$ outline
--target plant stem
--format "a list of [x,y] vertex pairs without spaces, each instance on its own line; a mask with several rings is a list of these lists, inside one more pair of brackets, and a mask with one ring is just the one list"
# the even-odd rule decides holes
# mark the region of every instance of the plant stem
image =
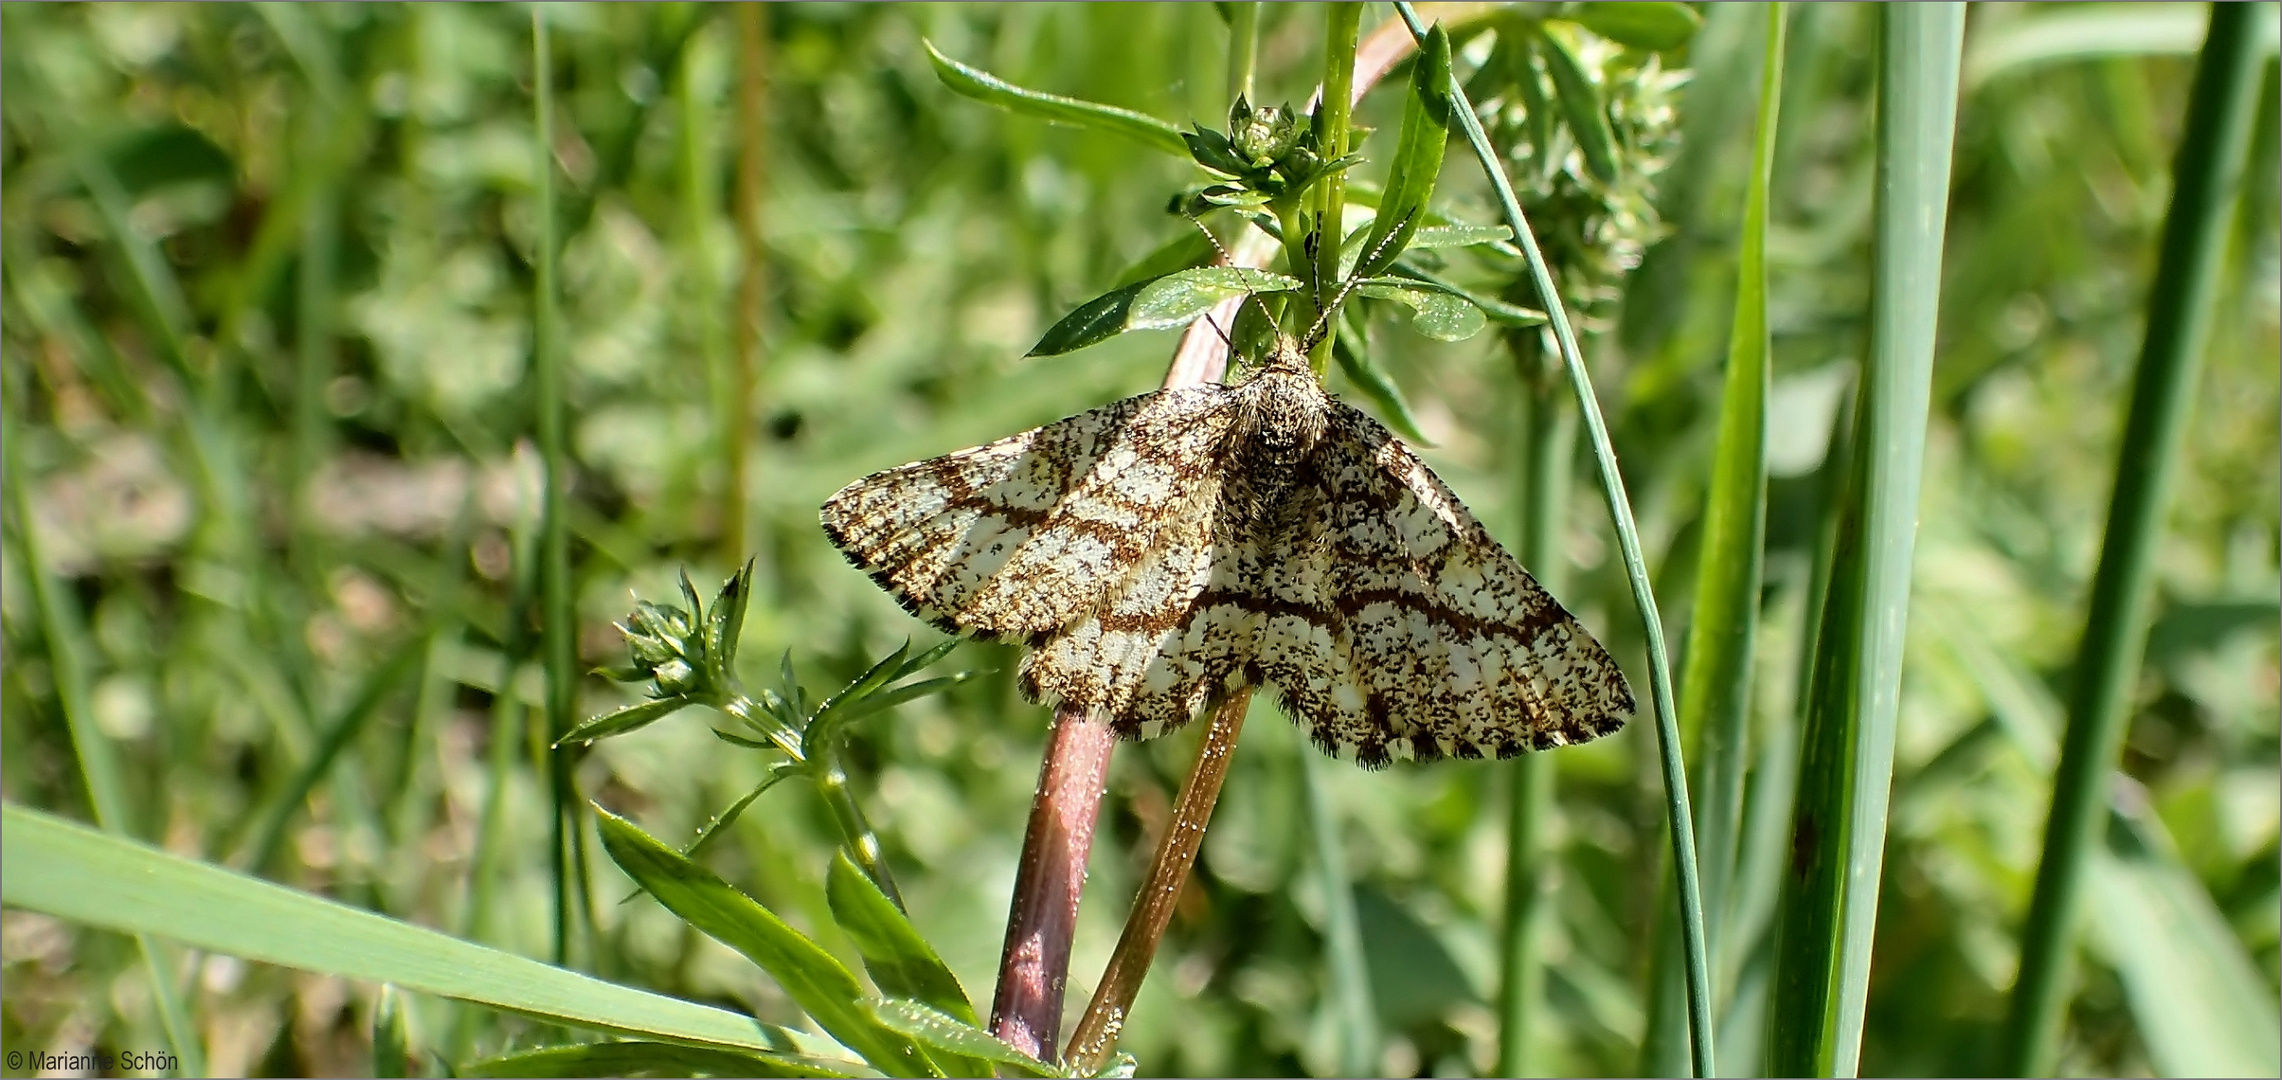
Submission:
[[[557,294],[551,55],[544,8],[532,9],[534,72],[535,170],[538,211],[537,245],[534,251],[534,374],[537,436],[544,478],[539,560],[542,623],[541,654],[545,676],[544,721],[549,745],[574,725],[575,629],[569,576],[567,487],[570,483]],[[547,755],[553,810],[552,852],[555,899],[554,962],[568,964],[573,917],[571,845],[582,840],[571,769],[573,754]]]
[[1233,2],[1224,5],[1230,32],[1228,91],[1231,98],[1241,96],[1249,101],[1256,90],[1254,85],[1257,61],[1259,2]]
[[[1694,1068],[1699,1077],[1715,1074],[1708,969],[1705,959],[1700,894],[1684,759],[1679,740],[1667,648],[1628,497],[1616,465],[1615,454],[1571,324],[1547,264],[1460,79],[1452,73],[1452,99],[1468,140],[1490,181],[1508,224],[1521,244],[1578,399],[1646,640],[1660,759],[1681,908]],[[1425,30],[1407,1],[1395,4],[1416,39],[1424,40]]]
[[[1510,792],[1504,921],[1501,929],[1500,1020],[1497,1075],[1532,1076],[1543,1059],[1534,1049],[1531,1030],[1543,1010],[1544,922],[1558,858],[1546,835],[1551,823],[1558,776],[1554,757],[1531,752],[1509,764]],[[1577,415],[1566,407],[1544,362],[1541,333],[1531,328],[1508,335],[1523,396],[1523,440],[1517,470],[1522,480],[1523,517],[1518,556],[1545,589],[1559,595],[1568,570],[1561,543],[1574,461]]]
[[[1313,262],[1306,272],[1311,283],[1310,330],[1317,321],[1323,322],[1323,335],[1309,359],[1319,376],[1327,367],[1336,333],[1336,321],[1326,317],[1338,289],[1346,183],[1345,169],[1334,170],[1319,182],[1312,234]],[[1346,156],[1352,114],[1354,73],[1362,3],[1340,2],[1327,6],[1324,75],[1318,107],[1322,117],[1322,155],[1327,162]]]
[[1226,776],[1248,709],[1253,689],[1244,686],[1214,707],[1192,771],[1182,788],[1111,959],[1064,1055],[1067,1065],[1079,1075],[1092,1075],[1106,1065],[1190,874]]
[[1935,4],[1881,8],[1872,290],[1869,355],[1856,395],[1856,433],[1805,709],[1790,861],[1779,909],[1766,1067],[1777,1074],[1853,1075],[1857,1065],[1882,862],[1929,399],[1963,22],[1963,5]]
[[740,251],[741,274],[734,317],[735,347],[727,402],[722,403],[725,500],[723,526],[723,547],[733,562],[746,557],[747,458],[751,445],[752,390],[764,357],[760,321],[766,308],[766,260],[761,225],[762,196],[767,172],[766,109],[768,42],[766,4],[737,4],[739,74],[737,104],[739,147],[734,214]]
[[2006,1037],[2004,1069],[2019,1075],[2044,1075],[2052,1066],[2081,910],[2086,863],[2106,821],[2110,781],[2124,738],[2146,640],[2155,560],[2181,456],[2233,211],[2247,155],[2262,65],[2253,18],[2271,18],[2271,9],[2214,3],[2175,163],[2173,192],[2150,296],[2145,334],[2122,439],[2100,561],[2094,578],[2035,890],[2024,927],[2021,969]]
[[904,910],[904,903],[887,865],[881,843],[853,795],[838,748],[825,750],[820,760],[810,762],[810,774],[819,793],[831,811],[855,862],[899,910]]
[[1046,1061],[1056,1055],[1071,941],[1109,762],[1116,739],[1105,718],[1081,709],[1065,707],[1056,709],[1026,832],[1008,922],[990,1028],[999,1039]]

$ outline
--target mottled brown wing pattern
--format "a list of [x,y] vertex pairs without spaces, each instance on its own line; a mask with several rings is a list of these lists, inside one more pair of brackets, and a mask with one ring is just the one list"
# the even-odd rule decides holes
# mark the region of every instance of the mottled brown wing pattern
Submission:
[[915,614],[944,629],[990,636],[1049,634],[1092,610],[1121,586],[1164,523],[1181,517],[1180,502],[1195,488],[1173,473],[1185,462],[1206,468],[1215,435],[1226,428],[1225,386],[1209,385],[1143,394],[969,450],[890,469],[858,480],[828,499],[821,512],[824,530],[845,555]]
[[1634,707],[1631,693],[1613,659],[1487,532],[1437,477],[1383,427],[1349,406],[1334,405],[1331,424],[1313,459],[1314,491],[1295,501],[1278,568],[1264,577],[1259,668],[1319,747],[1369,767],[1400,759],[1497,756],[1579,742],[1615,731]]

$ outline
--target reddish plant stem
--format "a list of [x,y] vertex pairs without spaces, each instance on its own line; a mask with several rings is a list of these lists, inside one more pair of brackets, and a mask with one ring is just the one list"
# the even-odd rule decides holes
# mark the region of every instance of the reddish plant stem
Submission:
[[1163,834],[1123,932],[1093,998],[1072,1037],[1065,1057],[1080,1076],[1098,1073],[1112,1052],[1192,869],[1233,756],[1253,690],[1244,686],[1215,706],[1195,764],[1180,793],[1171,820]]
[[[1034,1056],[1051,1061],[1056,1055],[1072,937],[1110,756],[1117,740],[1102,717],[1081,710],[1060,707],[1055,714],[1028,823],[1014,888],[990,1026],[993,1035]],[[1227,367],[1225,336],[1234,321],[1235,303],[1230,302],[1207,317],[1219,326],[1217,332],[1202,321],[1189,327],[1164,382],[1165,389],[1218,381]],[[1263,265],[1275,249],[1269,244],[1239,244],[1235,260],[1246,265]]]
[[1102,717],[1083,709],[1064,707],[1056,711],[1027,828],[1011,907],[990,1029],[1001,1040],[1036,1057],[1049,1060],[1055,1052],[1075,920],[1115,735]]

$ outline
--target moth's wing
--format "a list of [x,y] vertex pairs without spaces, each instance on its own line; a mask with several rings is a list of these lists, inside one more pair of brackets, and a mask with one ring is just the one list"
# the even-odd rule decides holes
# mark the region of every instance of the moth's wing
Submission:
[[[1241,583],[1257,576],[1261,562],[1252,547],[1229,536],[1210,499],[1191,505],[1189,512],[1166,524],[1136,570],[1100,608],[1040,642],[1024,661],[1019,685],[1030,699],[1097,710],[1125,738],[1152,738],[1193,718],[1214,694],[1248,682],[1260,615],[1243,600]],[[1219,477],[1213,476],[1204,495],[1218,496]]]
[[1123,579],[1113,564],[1134,562],[1153,534],[1147,529],[1117,530],[1125,515],[1148,519],[1159,504],[1179,498],[1177,485],[1139,483],[1156,472],[1134,467],[1174,434],[1191,430],[1220,404],[1226,388],[1215,385],[1161,391],[1132,397],[978,447],[876,473],[847,486],[825,503],[820,514],[826,533],[854,565],[864,570],[909,610],[947,630],[993,635],[1032,635],[1056,629],[1092,608]]
[[1312,460],[1314,468],[1291,504],[1278,566],[1266,576],[1256,605],[1265,615],[1258,641],[1260,670],[1321,749],[1374,767],[1395,759],[1497,756],[1585,741],[1616,730],[1635,707],[1628,685],[1607,651],[1497,543],[1438,478],[1382,426],[1348,406],[1335,404],[1331,423]]

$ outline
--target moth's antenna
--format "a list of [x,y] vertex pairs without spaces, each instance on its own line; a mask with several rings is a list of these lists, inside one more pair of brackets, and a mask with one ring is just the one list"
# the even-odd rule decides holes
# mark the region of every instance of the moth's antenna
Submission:
[[[1327,331],[1331,317],[1362,282],[1362,275],[1358,272],[1345,278],[1329,303],[1322,306],[1318,318],[1307,334],[1300,348],[1303,353],[1310,352]],[[1368,252],[1357,260],[1357,268],[1374,263],[1403,232],[1403,227],[1418,212],[1414,208]]]
[[[1215,234],[1195,215],[1187,215],[1192,225],[1204,234],[1219,255],[1221,263],[1237,271],[1239,277],[1246,281],[1245,299],[1253,303],[1269,323],[1275,323],[1274,314],[1268,310],[1258,294],[1249,287],[1251,268],[1239,265],[1234,254],[1221,243]],[[1228,331],[1223,331],[1207,312],[1205,320],[1223,341],[1232,357],[1236,356],[1238,351]],[[1234,330],[1233,321],[1229,331]]]

